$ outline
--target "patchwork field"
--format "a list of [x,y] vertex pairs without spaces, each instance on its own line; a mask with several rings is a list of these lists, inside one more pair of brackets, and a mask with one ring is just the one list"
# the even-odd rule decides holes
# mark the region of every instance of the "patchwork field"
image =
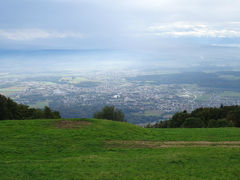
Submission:
[[147,179],[239,179],[240,171],[240,130],[236,128],[202,129],[146,129],[126,123],[121,123],[104,120],[88,119],[73,119],[71,120],[35,120],[13,121],[0,121],[0,179],[110,179]]

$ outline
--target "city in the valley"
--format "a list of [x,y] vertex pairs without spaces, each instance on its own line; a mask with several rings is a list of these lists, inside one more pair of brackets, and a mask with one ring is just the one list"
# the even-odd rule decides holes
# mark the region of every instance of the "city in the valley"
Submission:
[[[10,97],[16,101],[36,108],[41,108],[48,106],[59,111],[63,117],[75,118],[78,117],[92,117],[93,113],[100,109],[106,105],[112,105],[124,111],[127,121],[137,124],[142,124],[150,122],[154,122],[170,118],[173,113],[184,110],[191,111],[200,107],[217,107],[221,105],[240,105],[240,94],[238,86],[235,85],[240,82],[240,72],[227,71],[211,73],[201,72],[175,72],[167,73],[155,72],[150,74],[146,71],[129,70],[117,70],[108,72],[102,71],[82,72],[62,72],[50,73],[42,75],[10,73],[0,73],[0,93]],[[197,74],[198,79],[194,79]]]

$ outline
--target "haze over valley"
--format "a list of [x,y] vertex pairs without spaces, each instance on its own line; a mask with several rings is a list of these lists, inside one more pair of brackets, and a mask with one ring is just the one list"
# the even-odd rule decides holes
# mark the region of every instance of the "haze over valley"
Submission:
[[175,112],[186,110],[191,111],[199,107],[219,107],[221,104],[226,105],[240,105],[240,66],[239,59],[240,55],[238,48],[209,46],[208,48],[202,48],[176,49],[174,53],[167,49],[156,51],[94,50],[0,50],[1,71],[0,78],[0,93],[10,97],[16,101],[37,108],[42,108],[48,106],[59,111],[64,118],[92,117],[94,112],[99,110],[106,105],[113,105],[123,110],[126,116],[127,121],[137,124],[141,124],[158,121],[170,118]]

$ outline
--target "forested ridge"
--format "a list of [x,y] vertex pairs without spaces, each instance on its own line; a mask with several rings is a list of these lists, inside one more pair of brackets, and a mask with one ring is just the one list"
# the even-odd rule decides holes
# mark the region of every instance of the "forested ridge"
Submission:
[[205,107],[199,108],[189,113],[187,111],[179,112],[175,113],[171,119],[163,121],[157,123],[152,125],[149,124],[145,127],[160,128],[181,128],[179,127],[188,128],[204,128],[225,127],[240,127],[240,106],[226,106],[220,105],[222,106],[218,108],[216,107]]
[[0,120],[15,120],[34,119],[39,119],[43,118],[46,119],[56,119],[61,118],[60,113],[57,111],[52,111],[49,107],[45,106],[45,107],[42,111],[42,109],[29,108],[31,107],[21,104],[19,104],[15,102],[10,98],[8,98],[0,94]]

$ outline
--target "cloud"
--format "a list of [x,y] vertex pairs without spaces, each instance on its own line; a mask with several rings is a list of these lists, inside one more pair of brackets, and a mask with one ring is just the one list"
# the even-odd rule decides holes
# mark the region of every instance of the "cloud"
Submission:
[[212,44],[212,46],[219,47],[223,47],[236,48],[240,48],[240,44]]
[[193,22],[195,23],[185,22],[174,22],[172,23],[167,23],[155,25],[148,26],[146,29],[146,33],[152,35],[160,36],[165,37],[196,37],[203,38],[201,37],[218,38],[239,38],[240,36],[240,22],[215,23],[199,23]]
[[66,32],[46,31],[41,29],[20,29],[10,30],[0,29],[0,38],[17,41],[28,41],[40,39],[49,39],[53,38],[55,39],[72,38],[83,38],[83,35],[79,33],[67,32]]
[[190,10],[194,8],[194,10],[201,8],[201,10],[211,8],[213,10],[217,9],[220,7],[221,11],[227,8],[234,9],[238,10],[239,9],[237,5],[239,4],[239,0],[230,0],[232,1],[226,0],[210,0],[212,1],[206,0],[155,0],[37,0],[40,1],[50,1],[58,3],[69,3],[67,4],[74,3],[81,3],[102,4],[110,4],[108,5],[119,7],[117,8],[126,7],[140,9],[151,9],[149,10],[156,9],[160,10],[175,9],[173,10],[180,9],[188,9]]
[[[179,38],[171,38],[171,44],[183,42],[186,43],[204,43],[199,38],[222,38],[220,41],[203,41],[206,43],[222,43],[223,38],[229,38],[229,43],[238,43],[240,35],[240,23],[231,23],[229,22],[240,21],[239,4],[239,0],[147,0],[33,0],[21,0],[0,1],[0,6],[5,8],[0,13],[0,20],[1,24],[0,31],[0,45],[4,46],[10,40],[13,46],[15,41],[18,46],[20,40],[22,44],[29,41],[35,40],[34,43],[41,45],[44,43],[40,40],[50,40],[53,45],[60,46],[59,39],[61,39],[62,46],[76,46],[77,48],[81,45],[83,48],[87,45],[91,48],[108,48],[116,47],[120,48],[140,46],[153,47],[159,47],[159,44],[170,43],[169,39],[159,41],[155,36],[164,37],[193,37],[189,41]],[[40,29],[20,29],[26,27],[40,27]],[[9,27],[17,28],[15,29],[6,29]],[[8,13],[14,11],[14,14]]]

